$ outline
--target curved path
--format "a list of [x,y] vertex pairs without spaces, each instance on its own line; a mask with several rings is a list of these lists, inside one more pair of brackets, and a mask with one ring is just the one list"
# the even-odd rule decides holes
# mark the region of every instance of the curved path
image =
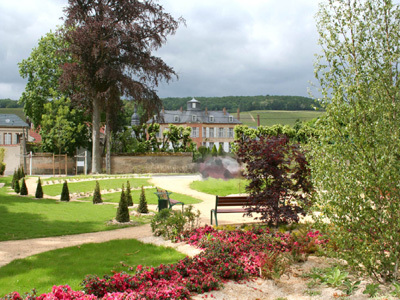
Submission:
[[[184,246],[160,241],[160,238],[154,238],[149,224],[136,227],[132,227],[101,232],[88,233],[64,236],[0,242],[0,266],[6,265],[13,260],[22,258],[47,251],[66,247],[80,245],[86,243],[98,243],[118,239],[138,239],[147,242],[162,244],[177,248],[186,254],[191,255],[193,250],[182,247]],[[199,209],[201,213],[200,221],[201,225],[210,224],[210,211],[215,205],[215,196],[203,193],[190,189],[189,184],[196,180],[201,180],[201,175],[163,176],[154,175],[150,180],[152,184],[161,188],[174,192],[188,195],[202,200],[204,202],[193,205],[195,209]],[[219,224],[237,223],[241,223],[249,221],[255,221],[251,218],[243,218],[241,214],[225,214],[218,216]],[[26,181],[29,194],[34,196],[36,188],[37,177],[29,177]],[[51,199],[56,197],[47,197]]]

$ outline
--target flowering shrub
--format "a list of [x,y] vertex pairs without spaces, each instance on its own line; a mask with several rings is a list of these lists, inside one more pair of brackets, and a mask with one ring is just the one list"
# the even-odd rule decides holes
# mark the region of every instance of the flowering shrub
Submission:
[[83,291],[72,291],[69,286],[54,287],[51,293],[36,296],[22,297],[17,293],[12,293],[3,298],[9,300],[45,300],[50,299],[77,300],[90,300],[98,299],[109,300],[162,299],[188,299],[192,293],[203,293],[221,288],[224,282],[228,280],[235,280],[239,281],[254,276],[261,276],[269,278],[275,278],[281,276],[286,270],[288,266],[287,256],[296,255],[305,251],[313,251],[309,246],[310,242],[314,246],[327,243],[318,231],[311,231],[295,237],[288,233],[271,232],[268,228],[254,227],[247,230],[239,230],[227,231],[217,230],[209,226],[183,232],[178,239],[205,250],[194,257],[187,257],[174,264],[151,267],[138,266],[134,275],[123,273],[116,273],[111,276],[107,275],[101,278],[89,274],[82,282]]

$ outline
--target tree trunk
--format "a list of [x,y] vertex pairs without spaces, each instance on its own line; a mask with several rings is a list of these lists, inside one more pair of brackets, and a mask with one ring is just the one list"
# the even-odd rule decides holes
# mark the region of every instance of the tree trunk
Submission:
[[111,174],[111,140],[110,115],[109,111],[107,108],[106,117],[106,172],[107,174]]
[[101,162],[100,139],[100,99],[96,98],[94,99],[93,100],[93,106],[92,129],[92,173],[95,174],[99,174],[101,170]]

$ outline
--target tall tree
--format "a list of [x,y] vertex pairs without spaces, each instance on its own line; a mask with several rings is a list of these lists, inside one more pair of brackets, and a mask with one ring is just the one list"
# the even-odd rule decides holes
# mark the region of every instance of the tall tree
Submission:
[[319,139],[312,146],[312,175],[316,185],[321,192],[317,194],[317,204],[321,217],[330,219],[330,224],[320,222],[321,226],[328,226],[332,241],[341,251],[335,251],[352,266],[367,272],[383,282],[399,279],[400,247],[398,236],[400,229],[400,159],[400,75],[400,8],[390,0],[331,0],[320,7],[317,17],[317,24],[322,54],[316,64],[316,74],[322,88],[323,104],[326,109],[326,114],[319,126]]
[[151,54],[166,42],[166,37],[170,34],[174,34],[178,27],[179,23],[159,5],[150,0],[69,0],[69,4],[66,9],[66,17],[65,26],[70,29],[66,32],[66,39],[69,45],[65,50],[72,55],[75,63],[68,63],[64,65],[62,79],[63,87],[72,91],[72,99],[85,105],[92,113],[92,133],[93,151],[92,173],[100,173],[100,113],[104,110],[108,113],[120,104],[120,98],[124,96],[134,99],[149,111],[159,110],[161,106],[161,101],[156,94],[155,88],[161,80],[169,81],[175,74],[172,68],[165,64],[163,60]]

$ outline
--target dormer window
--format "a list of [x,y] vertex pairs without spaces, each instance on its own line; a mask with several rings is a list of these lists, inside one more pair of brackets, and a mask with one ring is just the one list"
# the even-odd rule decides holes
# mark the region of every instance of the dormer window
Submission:
[[192,122],[196,122],[197,120],[197,116],[196,115],[192,115]]
[[209,118],[209,122],[214,122],[214,116],[210,115]]
[[174,117],[174,122],[177,122],[175,123],[179,122],[179,117],[180,116],[176,115]]
[[229,116],[229,122],[233,122],[233,116]]
[[196,108],[196,103],[194,101],[192,104],[192,108]]

